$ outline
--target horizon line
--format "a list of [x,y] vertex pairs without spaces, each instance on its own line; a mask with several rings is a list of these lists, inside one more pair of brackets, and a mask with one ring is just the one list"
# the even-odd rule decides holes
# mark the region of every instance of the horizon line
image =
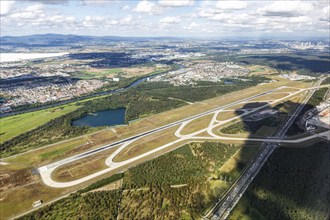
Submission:
[[315,36],[311,35],[303,36],[298,36],[288,35],[284,36],[281,34],[277,35],[269,34],[258,35],[254,36],[248,35],[244,36],[244,37],[236,35],[211,36],[168,36],[164,35],[158,36],[157,35],[151,36],[146,36],[112,35],[90,35],[72,34],[50,33],[35,33],[37,34],[15,35],[1,35],[0,33],[0,38],[9,37],[26,37],[38,35],[42,36],[43,35],[57,35],[68,36],[91,37],[100,37],[98,38],[107,37],[132,38],[175,38],[180,39],[211,40],[231,40],[229,39],[236,40],[240,40],[238,39],[245,40],[255,39],[264,40],[303,40],[312,39],[317,40],[315,39],[329,40],[328,35],[321,35]]

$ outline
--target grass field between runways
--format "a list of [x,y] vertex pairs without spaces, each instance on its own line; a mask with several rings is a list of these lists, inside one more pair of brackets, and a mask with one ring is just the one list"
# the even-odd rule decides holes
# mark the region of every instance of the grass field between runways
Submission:
[[187,123],[184,127],[180,132],[181,135],[187,135],[193,133],[197,131],[199,131],[208,127],[214,115],[215,114],[210,114],[193,120]]
[[62,182],[64,182],[76,180],[94,173],[98,171],[102,170],[109,167],[105,164],[105,162],[106,158],[110,156],[118,147],[117,147],[104,151],[103,151],[97,154],[84,158],[80,160],[69,163],[62,166],[54,170],[52,174],[52,178],[57,181]]
[[115,156],[113,161],[116,162],[124,161],[128,159],[133,158],[144,153],[162,146],[173,141],[178,140],[178,138],[174,135],[175,131],[179,128],[176,125],[175,127],[167,129],[164,131],[157,132],[139,139],[130,144]]

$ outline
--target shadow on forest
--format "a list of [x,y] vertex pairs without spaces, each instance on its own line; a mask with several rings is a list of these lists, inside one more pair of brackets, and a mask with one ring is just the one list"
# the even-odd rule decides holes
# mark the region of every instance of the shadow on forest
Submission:
[[6,88],[22,86],[32,83],[36,84],[37,83],[47,83],[56,85],[57,84],[71,83],[74,84],[78,81],[69,77],[57,76],[35,76],[32,74],[27,74],[23,76],[25,77],[12,77],[5,79],[0,79],[0,84],[1,84],[0,88]]
[[[230,158],[238,150],[233,145],[204,142],[203,145],[195,145],[194,150],[189,146],[179,148],[174,151],[131,168],[124,173],[123,189],[115,191],[107,191],[79,194],[83,191],[59,201],[58,205],[47,206],[31,214],[23,219],[39,219],[43,217],[67,219],[73,216],[102,219],[106,218],[115,219],[199,219],[200,215],[205,210],[204,195],[199,191],[208,185],[204,173],[205,169],[209,170],[209,166],[202,166],[208,157],[215,161],[223,161],[224,156]],[[301,148],[280,148],[275,150],[252,183],[238,205],[242,213],[228,219],[243,219],[242,214],[249,215],[249,219],[326,219],[329,213],[330,193],[329,185],[330,179],[329,169],[330,165],[329,148],[326,144],[322,143],[311,147]],[[272,108],[279,111],[271,117],[275,119],[264,118],[258,122],[250,123],[251,115],[242,117],[243,129],[251,129],[251,137],[266,124],[275,128],[281,128],[281,123],[271,123],[282,117],[282,122],[287,120],[285,112],[293,105],[299,106],[299,104],[288,101]],[[252,146],[261,145],[258,143],[246,142],[240,152],[239,158],[251,158],[254,152]],[[232,181],[231,175],[237,175],[239,171],[243,170],[247,161],[240,161],[235,173],[220,173],[221,179],[227,183],[228,175]],[[241,112],[262,105],[260,102],[246,104],[236,111],[236,115],[241,115]],[[96,189],[110,182],[109,177],[91,185],[88,190]],[[307,104],[302,112],[309,110],[313,107]],[[183,218],[182,212],[187,213],[189,218]],[[267,105],[262,110],[271,109],[271,106]],[[194,155],[205,155],[205,157],[198,157]],[[71,212],[63,211],[63,207]],[[80,213],[74,213],[77,209]]]
[[[321,141],[307,142],[305,147],[299,148],[295,145],[285,144],[285,147],[280,147],[276,149],[268,159],[241,199],[232,212],[229,219],[239,219],[246,215],[253,219],[328,219],[330,215],[330,154],[329,144],[322,140]],[[267,131],[266,127],[281,129],[290,116],[287,112],[290,112],[291,106],[299,107],[300,103],[295,103],[290,100],[272,107],[268,105],[257,112],[273,109],[279,111],[275,114],[261,120],[251,121],[255,112],[241,117],[243,129],[249,132],[249,137],[255,137],[262,133],[271,136]],[[285,135],[288,136],[296,135],[305,132],[298,123],[306,112],[314,107],[306,103],[288,130]],[[251,153],[249,149],[253,146],[259,146],[263,143],[246,142],[240,154],[240,158],[244,158]],[[265,103],[256,102],[254,103],[248,103],[234,112],[239,116],[242,112]],[[240,166],[241,171],[245,166]],[[299,146],[305,145],[300,143]]]
[[308,71],[315,72],[321,72],[325,73],[329,71],[330,71],[329,59],[330,58],[326,56],[318,57],[312,59],[308,59],[308,57],[301,56],[297,57],[291,56],[286,56],[280,55],[282,56],[272,55],[252,55],[254,56],[245,57],[240,61],[247,64],[262,64],[267,63],[272,67],[277,69],[286,70],[292,71],[300,69],[307,69]]
[[94,60],[89,62],[87,63],[92,67],[128,67],[132,65],[143,64],[148,62],[148,60],[143,58],[131,58],[130,54],[125,52],[95,52],[91,53],[84,53],[70,54],[67,56],[71,59],[84,60],[90,61],[88,60]]

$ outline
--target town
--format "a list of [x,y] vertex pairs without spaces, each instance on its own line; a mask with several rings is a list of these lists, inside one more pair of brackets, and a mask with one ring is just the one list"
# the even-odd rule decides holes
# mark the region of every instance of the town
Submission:
[[[153,82],[163,81],[164,82],[168,82],[175,86],[186,85],[196,85],[198,81],[220,82],[223,78],[235,78],[244,76],[248,75],[250,71],[246,68],[233,63],[234,62],[215,62],[203,61],[197,62],[199,61],[193,62],[185,61],[178,64],[187,67],[179,70],[172,71],[165,75],[158,76],[151,80]],[[227,80],[224,84],[229,84],[232,82]]]

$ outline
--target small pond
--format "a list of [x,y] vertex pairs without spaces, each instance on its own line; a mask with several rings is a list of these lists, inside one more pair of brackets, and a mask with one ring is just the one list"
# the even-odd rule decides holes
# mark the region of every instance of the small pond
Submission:
[[101,126],[111,126],[116,125],[125,124],[125,113],[126,109],[124,108],[118,108],[120,109],[115,109],[100,111],[95,112],[82,117],[78,119],[73,121],[71,125],[81,127],[84,126],[96,127]]

